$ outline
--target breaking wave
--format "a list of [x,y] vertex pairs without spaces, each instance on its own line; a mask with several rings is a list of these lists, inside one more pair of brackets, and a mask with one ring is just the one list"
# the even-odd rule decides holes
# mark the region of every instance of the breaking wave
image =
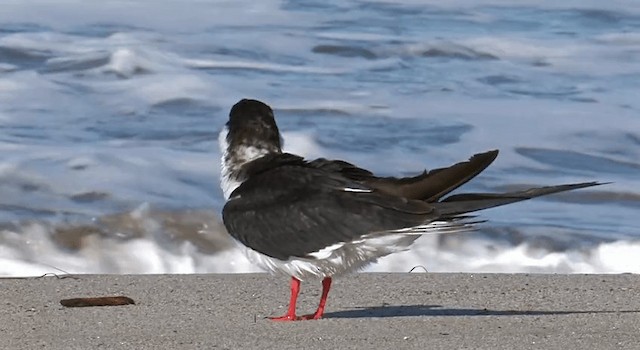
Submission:
[[[2,229],[0,236],[0,276],[35,276],[47,273],[95,274],[228,273],[258,272],[257,268],[250,263],[228,235],[212,210],[193,210],[181,212],[157,211],[144,205],[132,212],[105,216],[85,224],[53,224],[30,222]],[[364,271],[405,272],[414,271],[445,272],[615,273],[640,273],[640,265],[632,263],[640,252],[640,241],[593,242],[577,247],[551,239],[531,236],[511,228],[495,229],[481,227],[478,232],[422,237],[408,251],[385,257]]]

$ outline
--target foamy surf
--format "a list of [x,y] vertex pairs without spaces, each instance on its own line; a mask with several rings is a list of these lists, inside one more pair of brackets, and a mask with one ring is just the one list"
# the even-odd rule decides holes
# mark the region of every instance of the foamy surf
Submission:
[[[216,273],[243,273],[260,271],[247,260],[242,250],[227,234],[213,210],[194,210],[182,212],[156,211],[145,205],[129,213],[106,216],[85,224],[64,224],[28,223],[2,229],[0,244],[0,276],[35,276],[52,273],[59,274],[105,273],[110,274]],[[497,272],[572,273],[640,273],[640,265],[633,262],[640,250],[640,241],[626,240],[590,243],[577,248],[561,244],[549,239],[527,238],[526,232],[506,228],[489,230],[486,224],[480,224],[478,233],[464,233],[422,237],[414,243],[411,250],[395,254],[381,259],[364,270],[371,272],[407,272],[411,271],[446,272]]]

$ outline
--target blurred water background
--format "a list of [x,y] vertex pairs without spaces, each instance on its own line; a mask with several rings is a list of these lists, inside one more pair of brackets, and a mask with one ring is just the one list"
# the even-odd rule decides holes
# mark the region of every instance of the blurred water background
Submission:
[[614,1],[399,0],[305,1],[34,1],[4,0],[0,12],[0,275],[19,276],[65,271],[71,273],[191,273],[256,271],[227,237],[218,214],[224,204],[219,182],[217,135],[226,120],[229,108],[242,97],[258,98],[273,106],[288,150],[309,157],[342,158],[383,175],[408,175],[464,160],[475,153],[496,148],[502,150],[496,162],[463,190],[494,191],[571,182],[606,181],[612,184],[485,211],[480,216],[488,221],[475,233],[421,238],[411,251],[385,258],[367,271],[407,271],[419,264],[432,271],[616,273],[640,271],[640,2]]

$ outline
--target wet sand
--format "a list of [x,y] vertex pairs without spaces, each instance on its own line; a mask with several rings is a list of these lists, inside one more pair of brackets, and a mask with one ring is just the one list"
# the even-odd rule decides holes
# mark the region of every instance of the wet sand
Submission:
[[[289,280],[264,274],[212,275],[80,275],[75,278],[0,278],[0,349],[371,349],[640,349],[640,275],[441,274],[437,273],[390,274],[362,273],[335,280],[328,302],[326,318],[318,321],[275,323],[263,317],[284,314],[289,298]],[[133,299],[136,305],[71,308],[60,305],[61,298],[125,295]],[[319,281],[303,282],[298,308],[300,314],[315,310],[320,291]]]

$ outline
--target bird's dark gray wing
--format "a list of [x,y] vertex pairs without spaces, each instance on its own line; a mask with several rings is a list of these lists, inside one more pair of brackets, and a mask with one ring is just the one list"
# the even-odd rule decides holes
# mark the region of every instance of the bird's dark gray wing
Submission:
[[357,181],[364,181],[375,177],[373,173],[365,169],[360,168],[352,164],[345,161],[339,160],[330,160],[323,158],[319,158],[309,162],[308,163],[309,166],[314,168],[321,169],[330,173],[339,174],[345,177],[350,180]]
[[407,198],[423,200],[429,202],[434,202],[461,186],[473,178],[489,166],[496,158],[498,154],[498,150],[494,150],[483,153],[476,154],[467,161],[458,163],[446,168],[434,169],[428,172],[426,171],[419,175],[414,177],[398,178],[391,177],[377,178],[371,178],[364,181],[367,185],[390,194]]
[[498,154],[498,149],[473,155],[468,161],[461,162],[445,168],[434,169],[416,176],[400,178],[392,177],[377,177],[369,171],[358,167],[350,163],[338,160],[329,160],[322,158],[309,162],[310,166],[340,174],[348,179],[359,182],[367,186],[391,195],[430,202],[434,202],[466,183],[488,167],[496,158]]
[[229,232],[234,238],[250,248],[263,254],[285,261],[291,257],[303,257],[337,243],[350,242],[370,233],[394,230],[416,226],[435,219],[438,215],[430,204],[422,201],[416,201],[369,191],[360,184],[351,181],[341,176],[311,167],[285,165],[262,172],[250,178],[237,188],[223,209],[223,221]]

